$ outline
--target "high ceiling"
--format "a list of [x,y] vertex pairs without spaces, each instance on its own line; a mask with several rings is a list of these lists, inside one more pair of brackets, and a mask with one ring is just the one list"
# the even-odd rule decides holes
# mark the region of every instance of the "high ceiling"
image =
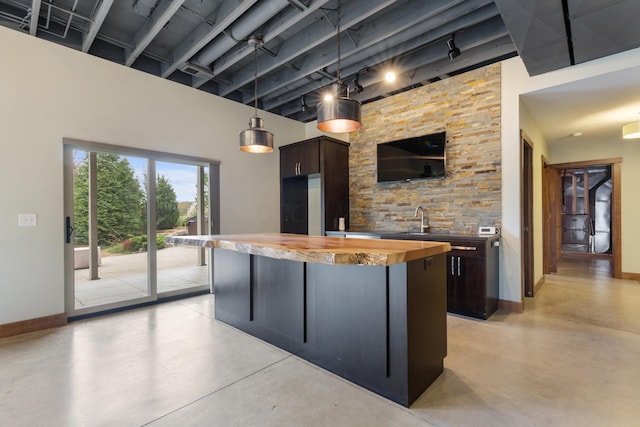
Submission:
[[[259,108],[303,122],[315,120],[315,106],[322,92],[340,77],[350,88],[352,97],[365,103],[520,54],[531,76],[640,46],[640,33],[634,19],[640,16],[640,1],[631,0],[342,0],[338,21],[338,0],[0,0],[0,24],[63,45],[208,92],[250,105],[254,103],[254,73],[257,68]],[[447,41],[452,37],[461,54],[450,60]],[[399,77],[391,84],[385,82],[383,74],[388,69],[394,69]],[[261,39],[256,56],[249,40],[252,36]],[[338,38],[341,59],[338,65]],[[356,79],[362,90],[356,91]]]

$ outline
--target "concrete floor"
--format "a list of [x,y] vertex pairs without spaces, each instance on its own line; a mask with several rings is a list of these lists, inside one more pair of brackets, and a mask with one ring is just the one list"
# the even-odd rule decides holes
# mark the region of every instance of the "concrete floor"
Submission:
[[549,277],[536,298],[527,300],[524,314],[495,314],[487,322],[448,315],[448,351],[444,373],[408,410],[213,319],[213,295],[206,295],[71,323],[66,326],[0,340],[0,426],[445,426],[638,426],[640,421],[640,283],[606,278],[584,279],[575,274],[580,268]]

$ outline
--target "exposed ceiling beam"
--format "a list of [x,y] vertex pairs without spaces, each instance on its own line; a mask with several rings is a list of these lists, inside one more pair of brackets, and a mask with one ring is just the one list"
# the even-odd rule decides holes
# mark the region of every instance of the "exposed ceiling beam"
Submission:
[[90,26],[88,33],[84,36],[81,48],[82,52],[88,52],[96,37],[110,9],[112,5],[114,0],[103,0],[100,5],[93,18],[93,22]]
[[[254,32],[279,13],[289,5],[288,0],[275,0],[268,2],[260,2],[253,8],[228,27],[223,34],[217,37],[193,57],[190,62],[208,68],[211,63],[237,45],[242,45],[244,41],[248,40],[250,36],[260,36]],[[198,87],[205,82],[211,79],[213,74],[211,72],[203,76],[200,72],[196,77],[197,83],[193,84],[194,87]]]
[[[265,44],[274,39],[287,30],[314,12],[330,0],[314,0],[302,11],[296,10],[292,10],[280,19],[275,22],[270,23],[268,27],[263,29],[263,34],[262,39]],[[215,61],[215,65],[211,68],[215,71],[214,75],[218,75],[253,53],[253,48],[249,46],[245,46],[230,54],[225,56],[220,59],[218,57],[206,60],[206,66]],[[194,79],[193,87],[198,88],[210,79],[206,77]],[[203,51],[210,49],[207,46]]]
[[225,0],[216,12],[214,20],[215,24],[212,26],[205,22],[196,27],[172,53],[172,63],[163,65],[163,69],[161,73],[161,77],[166,78],[186,63],[194,55],[229,26],[259,0],[243,0],[239,5],[237,0]]
[[426,60],[414,61],[407,65],[411,67],[399,76],[394,84],[390,85],[381,77],[375,74],[370,75],[370,79],[365,77],[361,83],[364,87],[364,92],[352,97],[362,101],[388,95],[401,88],[416,84],[420,84],[443,75],[449,75],[454,74],[472,65],[510,54],[516,51],[508,33],[497,33],[486,35],[486,39],[476,39],[460,40],[456,36],[456,43],[463,53],[453,61],[449,60],[447,56],[441,54],[441,50],[436,46],[431,46],[420,52]]
[[[264,55],[258,62],[259,75],[263,75],[274,70],[279,67],[284,65],[300,55],[313,49],[335,36],[335,26],[324,19],[317,21],[300,34],[285,41],[279,46],[275,57]],[[364,11],[359,4],[348,3],[342,10],[341,27],[345,30],[359,23],[369,17],[383,10],[395,2],[394,0],[368,0],[367,7]],[[225,96],[253,81],[254,77],[253,69],[238,70],[233,76],[233,84],[220,86],[220,95]]]
[[297,0],[287,0],[287,1],[301,11],[304,11],[307,7],[301,1]]
[[125,62],[125,66],[131,66],[139,56],[153,40],[166,24],[180,8],[186,0],[162,0],[154,10],[151,16],[140,29],[133,38],[133,43],[134,47],[132,51],[128,52]]
[[[406,62],[395,83],[391,85],[385,81],[381,73],[367,73],[360,76],[360,84],[364,86],[364,90],[361,94],[353,95],[352,98],[363,102],[387,95],[404,87],[419,84],[442,75],[455,73],[476,63],[515,53],[515,48],[501,20],[497,19],[466,31],[456,36],[456,43],[463,54],[451,62],[446,55],[446,46],[432,44],[424,47],[411,56],[410,60]],[[292,101],[277,112],[284,116],[291,116],[299,107]],[[315,112],[311,110],[305,117],[312,117]],[[303,94],[297,94],[298,98]]]
[[[437,2],[420,2],[419,5],[408,3],[390,13],[384,14],[361,30],[359,34],[361,38],[358,46],[351,46],[341,48],[345,58],[342,62],[342,78],[362,68],[374,66],[458,30],[486,20],[499,14],[497,10],[490,0],[473,0],[448,9],[443,5],[450,2],[441,0]],[[271,99],[263,105],[271,108],[293,99],[289,93],[292,84],[304,78],[304,84],[308,84],[307,77],[336,64],[335,47],[328,43],[324,47],[325,53],[322,48],[314,50],[313,59],[305,60],[299,71],[290,69],[281,71],[277,80],[271,79],[268,84],[263,84],[258,96],[262,97],[271,95]],[[316,87],[322,87],[336,81],[335,74],[330,79],[318,83]],[[253,100],[253,94],[243,101],[247,104]],[[358,64],[355,71],[348,66]],[[397,48],[389,49],[389,45]]]
[[[496,9],[491,3],[479,9],[467,14],[461,13],[453,8],[445,12],[443,16],[437,16],[420,23],[396,35],[389,37],[385,42],[393,46],[393,49],[388,49],[384,43],[373,44],[369,49],[350,53],[343,63],[342,77],[353,75],[364,69],[376,69],[386,62],[395,61],[396,68],[403,69],[408,65],[402,58],[407,52],[413,52],[450,35],[475,26],[484,25],[488,28],[491,24],[482,24],[488,21],[493,22],[501,22],[500,18]],[[334,82],[337,79],[323,80],[312,83],[289,76],[292,82],[281,91],[276,94],[263,104],[263,108],[270,109],[295,99],[302,95],[324,87]],[[446,45],[436,47],[441,55],[446,55]]]
[[[448,58],[444,58],[430,64],[427,64],[415,70],[413,74],[398,82],[395,88],[406,87],[418,84],[422,82],[428,82],[433,79],[444,73],[449,73],[454,74],[465,67],[463,64],[456,64],[455,61],[449,61]],[[493,42],[470,49],[465,49],[465,53],[468,59],[476,62],[489,61],[515,53],[514,47],[509,36],[493,41]],[[305,112],[301,112],[299,106],[295,106],[293,104],[277,113],[304,122],[308,122],[315,119],[316,111],[314,107]],[[391,93],[393,93],[385,82],[380,82],[366,86],[367,96],[373,99],[387,96]]]
[[35,36],[37,32],[39,17],[41,6],[41,0],[32,0],[31,12],[30,25],[29,29],[30,35]]

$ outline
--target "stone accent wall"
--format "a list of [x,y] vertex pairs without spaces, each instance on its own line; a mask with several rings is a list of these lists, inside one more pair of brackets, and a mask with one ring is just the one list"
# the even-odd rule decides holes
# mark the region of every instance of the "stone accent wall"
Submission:
[[[420,224],[419,219],[414,217],[416,206],[422,206],[425,210],[432,230],[446,230],[457,233],[477,233],[478,226],[501,226],[501,166],[500,109],[501,67],[499,63],[446,79],[365,105],[362,109],[363,128],[350,136],[350,230],[400,231],[417,230]],[[376,144],[389,141],[444,131],[447,135],[446,162],[446,177],[442,179],[382,184],[377,184]]]

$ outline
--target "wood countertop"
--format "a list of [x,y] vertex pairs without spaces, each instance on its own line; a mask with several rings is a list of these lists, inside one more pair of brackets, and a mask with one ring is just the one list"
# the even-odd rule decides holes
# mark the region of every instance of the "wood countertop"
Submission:
[[225,249],[255,255],[259,255],[279,259],[285,259],[303,262],[313,262],[329,264],[340,264],[386,266],[436,255],[450,251],[452,246],[446,242],[404,240],[354,239],[338,237],[329,237],[274,233],[255,234],[179,236],[167,236],[166,241],[172,244]]

